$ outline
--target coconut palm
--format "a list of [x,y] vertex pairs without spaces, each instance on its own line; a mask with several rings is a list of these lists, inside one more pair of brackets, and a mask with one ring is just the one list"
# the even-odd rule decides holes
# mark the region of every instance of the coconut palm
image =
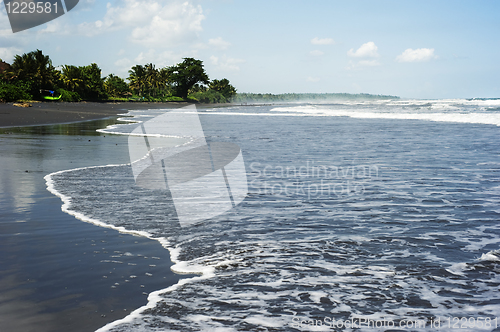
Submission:
[[105,90],[108,95],[113,97],[117,97],[125,95],[129,90],[129,88],[126,82],[120,77],[113,74],[111,74],[106,77],[104,84]]
[[161,92],[163,96],[168,95],[170,92],[170,70],[168,67],[164,67],[159,70],[158,75],[158,79],[160,87],[160,92]]
[[9,80],[29,82],[33,94],[38,94],[40,89],[49,89],[54,88],[60,76],[53,66],[49,56],[43,55],[42,50],[38,50],[20,55],[16,55],[12,64],[8,71],[6,72],[6,76]]
[[157,95],[156,91],[157,92],[160,86],[158,79],[158,71],[153,63],[149,63],[144,66],[145,74],[145,87],[148,94],[153,97]]
[[137,65],[132,67],[129,71],[129,75],[128,79],[131,90],[138,94],[140,96],[142,96],[144,91],[146,78],[146,72],[144,66],[140,65]]
[[210,89],[216,91],[220,93],[229,101],[232,97],[236,95],[236,91],[235,87],[231,85],[229,80],[225,78],[221,80],[214,79],[209,85]]
[[80,90],[83,86],[84,83],[82,75],[81,68],[71,65],[64,65],[62,69],[62,73],[61,77],[64,85],[66,89],[74,92]]

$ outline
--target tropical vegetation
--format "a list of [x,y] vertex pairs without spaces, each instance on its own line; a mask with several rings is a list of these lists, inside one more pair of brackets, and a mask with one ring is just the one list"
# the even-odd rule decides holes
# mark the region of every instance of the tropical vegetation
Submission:
[[103,77],[101,69],[96,63],[84,66],[66,65],[55,67],[52,63],[51,59],[40,50],[15,56],[12,65],[0,60],[0,101],[33,100],[42,100],[46,97],[62,97],[58,100],[76,102],[84,100],[93,101],[186,101],[206,103],[224,103],[228,102],[249,103],[270,103],[306,101],[322,102],[341,100],[396,99],[400,97],[384,95],[356,94],[337,93],[273,94],[238,93],[227,78],[210,80],[202,61],[192,58],[184,58],[182,62],[174,65],[161,68],[157,68],[153,63],[133,65],[128,72],[128,77],[124,79],[111,73]]
[[210,80],[202,61],[192,58],[184,58],[182,62],[168,67],[158,68],[152,63],[132,66],[128,73],[128,77],[124,79],[112,74],[103,77],[101,69],[95,62],[86,66],[64,65],[57,67],[53,65],[51,59],[40,50],[20,55],[16,55],[12,64],[8,64],[0,60],[0,100],[11,101],[27,99],[42,100],[47,96],[61,96],[60,100],[74,102],[83,100],[94,101],[107,101],[111,100],[128,101],[185,101],[209,103],[229,102],[236,94],[236,90],[227,79],[217,80]]

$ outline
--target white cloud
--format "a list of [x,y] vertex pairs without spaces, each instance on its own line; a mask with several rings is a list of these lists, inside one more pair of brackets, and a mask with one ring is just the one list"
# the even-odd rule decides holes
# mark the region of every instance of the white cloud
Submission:
[[[0,37],[5,36],[9,36],[13,35],[13,33],[10,24],[7,14],[4,9],[4,8],[1,9],[3,10],[0,10]],[[0,4],[0,6],[3,7],[4,7],[1,3]],[[0,1],[1,2],[3,2],[4,1]]]
[[114,63],[116,70],[114,74],[116,74],[124,78],[128,77],[128,72],[134,64],[130,59],[127,58],[123,58],[118,60]]
[[320,56],[324,55],[324,52],[323,52],[319,50],[314,50],[310,52],[310,55],[316,56]]
[[58,33],[62,35],[66,35],[70,34],[70,30],[63,26],[61,22],[61,20],[53,20],[55,21],[48,22],[45,27],[45,28],[38,31],[37,30],[37,34],[41,35],[44,34],[51,34]]
[[221,57],[211,56],[210,58],[211,62],[216,68],[216,69],[224,71],[239,71],[240,69],[239,64],[243,63],[246,61],[242,59],[231,58],[226,56]]
[[138,56],[134,60],[136,64],[144,64],[151,63],[155,64],[157,68],[165,67],[166,66],[170,66],[176,63],[181,62],[183,57],[197,56],[196,52],[188,51],[184,53],[176,53],[172,51],[163,51],[159,52],[153,49],[151,49],[146,52],[140,52]]
[[222,50],[225,50],[232,44],[228,42],[223,40],[222,37],[220,37],[213,39],[209,39],[209,45],[213,46]]
[[[196,40],[199,32],[203,31],[201,23],[204,18],[201,6],[194,6],[187,2],[181,3],[172,3],[161,8],[159,12],[156,12],[149,24],[143,27],[137,27],[132,32],[132,41],[141,44],[153,47],[167,47],[184,42]],[[137,2],[142,4],[142,0]]]
[[434,49],[422,48],[414,50],[410,48],[405,50],[402,54],[396,57],[396,61],[401,62],[422,62],[431,60],[436,58],[438,57],[434,55]]
[[316,37],[311,40],[311,44],[316,45],[331,45],[335,43],[333,39],[329,38],[325,38],[321,39],[317,37]]
[[106,15],[100,20],[93,22],[87,22],[79,25],[79,32],[84,35],[91,36],[114,30],[131,29],[130,38],[132,42],[150,47],[163,48],[174,46],[179,44],[192,42],[198,39],[198,35],[203,29],[201,23],[205,18],[202,9],[200,5],[194,5],[187,1],[176,0],[172,1],[164,0],[124,0],[117,3],[116,7],[108,2]]
[[0,47],[0,59],[2,59],[2,60],[10,63],[13,59],[16,54],[20,54],[22,50],[16,47]]
[[361,58],[370,57],[377,57],[379,56],[378,52],[378,48],[375,44],[374,42],[367,42],[355,51],[353,50],[355,49],[350,49],[347,54],[352,57],[357,57]]
[[5,37],[3,36],[7,37],[13,34],[12,31],[12,30],[10,27],[6,29],[0,29],[0,37]]
[[129,59],[127,58],[124,58],[117,60],[114,64],[119,67],[126,67],[127,69],[130,68],[133,62]]
[[78,10],[83,10],[87,11],[91,10],[91,9],[95,2],[95,0],[80,0],[77,7],[75,8]]

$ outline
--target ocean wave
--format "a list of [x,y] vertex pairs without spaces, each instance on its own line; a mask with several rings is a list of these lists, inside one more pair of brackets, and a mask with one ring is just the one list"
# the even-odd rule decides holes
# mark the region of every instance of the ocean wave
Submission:
[[[343,210],[332,211],[326,200],[306,202],[294,196],[264,203],[258,195],[251,196],[240,206],[230,213],[186,229],[175,227],[167,215],[169,205],[157,199],[158,192],[137,191],[131,178],[126,182],[129,165],[110,165],[57,172],[46,177],[48,187],[65,202],[63,209],[81,220],[159,241],[170,253],[175,273],[189,274],[197,273],[201,276],[181,280],[178,284],[150,293],[148,303],[123,319],[109,324],[97,331],[178,331],[219,329],[225,331],[252,329],[263,326],[288,329],[295,314],[307,317],[323,314],[317,308],[323,308],[336,317],[346,317],[346,311],[362,318],[373,317],[373,308],[377,308],[378,315],[391,318],[420,316],[459,315],[466,306],[470,314],[482,312],[491,314],[500,309],[497,305],[472,307],[474,301],[495,298],[494,290],[475,296],[473,302],[456,302],[456,289],[465,294],[476,291],[469,284],[470,278],[484,278],[495,270],[494,266],[481,272],[473,261],[458,264],[446,262],[439,247],[448,248],[446,238],[453,237],[459,241],[471,244],[490,235],[490,228],[479,225],[463,231],[462,221],[441,231],[442,222],[430,223],[427,219],[433,215],[417,212],[400,219],[405,224],[402,228],[382,220],[375,222],[366,216],[394,212],[408,205],[407,199],[397,202],[373,195],[364,205],[347,197],[336,202]],[[444,220],[452,217],[453,204],[440,200],[429,207],[439,210]],[[288,309],[278,317],[272,313],[284,303]],[[354,229],[347,220],[353,214],[357,216]],[[92,201],[97,188],[100,188],[100,202]],[[385,191],[395,187],[387,183]],[[369,206],[364,213],[359,206]],[[212,308],[209,315],[205,311],[207,307]],[[489,251],[484,257],[495,255]],[[411,228],[407,219],[413,220]],[[401,301],[408,301],[402,308]]]
[[464,111],[462,107],[451,107],[447,104],[442,105],[442,107],[438,104],[434,104],[429,107],[433,110],[446,108],[450,112],[429,112],[429,110],[401,109],[391,110],[384,109],[380,110],[367,110],[366,108],[352,109],[347,109],[319,106],[276,107],[270,110],[276,114],[284,113],[299,114],[310,116],[325,116],[346,117],[366,119],[384,119],[407,120],[416,120],[440,122],[465,123],[476,124],[483,124],[500,126],[500,113],[491,113],[472,111]]
[[[167,237],[159,236],[152,231],[134,227],[129,227],[104,221],[106,218],[97,218],[90,213],[83,213],[73,206],[73,202],[75,198],[65,193],[56,187],[67,188],[72,188],[67,179],[62,180],[62,185],[57,185],[58,178],[73,174],[95,170],[109,170],[114,174],[114,169],[121,168],[129,168],[131,164],[122,164],[118,165],[112,165],[85,167],[55,172],[45,176],[47,190],[62,200],[63,204],[61,208],[63,212],[73,216],[81,221],[93,224],[102,227],[116,230],[122,233],[127,234],[144,237],[159,242],[163,247],[169,251],[171,260],[174,264],[171,268],[175,273],[182,274],[199,274],[200,276],[187,279],[180,279],[178,283],[166,288],[153,292],[148,295],[148,304],[135,310],[123,319],[113,322],[98,330],[99,331],[105,331],[121,324],[128,323],[140,317],[143,312],[148,309],[154,308],[162,298],[158,295],[174,291],[189,282],[194,282],[210,278],[214,276],[214,267],[191,263],[186,262],[179,259],[180,247],[173,247]],[[96,191],[89,191],[87,186],[84,185],[79,188],[89,194]],[[110,260],[106,262],[119,263],[123,263],[122,261]],[[129,252],[124,255],[131,255]],[[92,179],[92,177],[87,177],[87,179]]]
[[[351,110],[329,105],[287,107],[231,107],[224,111],[201,113],[209,123],[207,135],[228,138],[239,136],[249,160],[261,162],[261,168],[248,175],[253,184],[246,199],[232,211],[189,227],[178,227],[169,193],[136,188],[129,164],[113,165],[75,169],[53,173],[46,177],[48,189],[62,199],[64,211],[86,222],[159,241],[170,252],[174,273],[199,275],[150,294],[147,304],[124,318],[101,328],[98,332],[137,331],[204,331],[309,330],[294,326],[294,319],[352,318],[429,319],[441,316],[495,316],[500,310],[497,291],[500,281],[498,250],[500,235],[494,203],[498,199],[497,180],[498,158],[491,154],[495,132],[478,129],[465,135],[462,127],[442,125],[440,135],[433,136],[434,128],[422,135],[422,127],[404,123],[389,135],[390,125],[374,128],[361,121],[349,123],[349,136],[340,125],[334,132],[324,119],[313,118],[297,121],[292,116],[348,116],[339,114],[353,114],[362,118],[382,116],[414,116],[423,121],[436,116],[429,101],[389,101],[400,107],[404,103],[414,108],[400,115],[386,109],[383,103],[355,104]],[[314,158],[328,165],[348,166],[355,162],[371,162],[380,166],[378,175],[363,182],[365,191],[357,196],[352,194],[319,196],[264,190],[263,186],[282,188],[301,180],[276,177],[263,171],[268,163],[284,167],[306,158]],[[484,117],[472,121],[468,110],[442,112],[441,123],[456,113],[463,114],[462,123],[484,123]],[[156,110],[141,113],[141,122],[161,112]],[[306,185],[319,185],[322,178],[309,177]],[[467,137],[474,137],[479,150],[470,148]],[[110,129],[125,135],[131,128],[121,129],[121,125]],[[253,116],[242,122],[240,116]]]
[[481,261],[500,262],[500,250],[492,250],[487,253],[483,254],[482,255],[479,259]]

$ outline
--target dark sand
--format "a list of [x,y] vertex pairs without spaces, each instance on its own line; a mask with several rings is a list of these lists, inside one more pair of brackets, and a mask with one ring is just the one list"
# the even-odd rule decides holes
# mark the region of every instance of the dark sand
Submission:
[[68,123],[113,117],[125,113],[129,110],[138,109],[163,109],[184,107],[190,103],[180,102],[152,103],[146,102],[122,102],[112,103],[82,102],[77,103],[57,102],[33,102],[31,107],[20,107],[14,106],[14,103],[0,103],[0,127],[12,127],[64,123]]
[[[109,104],[77,103],[73,104],[57,103],[41,103],[28,109],[18,108],[8,104],[0,105],[0,117],[2,126],[31,125],[27,127],[0,129],[0,332],[92,332],[108,323],[127,315],[133,310],[147,303],[147,295],[151,292],[175,284],[181,276],[176,275],[170,270],[171,264],[169,254],[157,241],[125,234],[83,222],[61,211],[62,200],[47,191],[44,176],[55,171],[97,165],[129,163],[127,139],[124,135],[107,135],[96,133],[96,129],[115,123],[113,119],[80,122],[98,117],[114,117],[128,109],[181,107],[182,103],[155,104],[139,103]],[[59,124],[51,126],[34,126],[46,123],[70,122],[79,121],[73,124]],[[133,255],[122,255],[128,251]]]

